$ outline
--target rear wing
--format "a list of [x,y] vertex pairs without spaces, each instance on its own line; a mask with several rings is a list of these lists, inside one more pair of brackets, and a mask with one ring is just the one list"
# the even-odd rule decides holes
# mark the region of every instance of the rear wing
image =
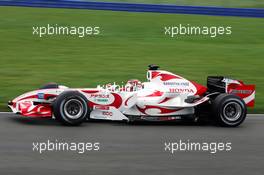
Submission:
[[232,94],[236,95],[242,98],[248,107],[254,107],[255,99],[255,85],[248,85],[243,83],[243,81],[232,79],[221,76],[208,76],[207,79],[207,86],[209,91],[214,92],[218,92]]
[[236,95],[242,98],[248,107],[254,107],[255,101],[255,85],[247,85],[245,84],[241,81],[238,82],[241,84],[237,84],[231,83],[232,84],[227,84],[227,88],[226,91],[227,93]]

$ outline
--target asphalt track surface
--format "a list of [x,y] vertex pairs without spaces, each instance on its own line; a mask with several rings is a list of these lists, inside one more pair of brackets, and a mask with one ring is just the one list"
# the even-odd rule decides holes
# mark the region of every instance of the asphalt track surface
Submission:
[[5,0],[0,0],[0,6],[12,6],[33,7],[56,8],[68,8],[79,9],[102,10],[118,11],[139,12],[144,12],[165,13],[188,14],[210,15],[217,16],[232,16],[247,17],[251,17],[264,18],[264,9],[258,8],[231,8],[217,7],[195,6],[184,6],[170,5],[148,4],[124,3],[95,2],[84,1],[62,0],[54,0],[50,1],[44,0],[11,0],[13,1]]
[[[236,128],[226,128],[207,125],[197,125],[182,123],[142,123],[130,124],[115,122],[95,122],[86,123],[79,127],[70,127],[62,126],[54,120],[24,118],[11,114],[0,113],[0,174],[65,174],[114,174],[112,175],[121,174],[131,175],[140,174],[150,174],[154,175],[167,174],[201,174],[205,175],[220,174],[252,174],[250,175],[259,174],[263,175],[264,171],[264,116],[248,116],[244,124]],[[177,152],[172,154],[164,150],[164,142],[178,142],[180,139],[201,142],[232,142],[232,150],[228,152],[220,152],[213,154],[206,152]],[[52,140],[84,142],[100,142],[100,150],[81,154],[74,152],[45,152],[41,154],[33,150],[32,142],[44,142],[48,140]]]

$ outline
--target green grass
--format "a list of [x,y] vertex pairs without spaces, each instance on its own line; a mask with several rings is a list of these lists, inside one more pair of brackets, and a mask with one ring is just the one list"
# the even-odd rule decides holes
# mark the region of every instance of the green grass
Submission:
[[[197,1],[191,0],[98,0],[96,1],[112,2],[116,2],[135,3],[143,3],[162,4],[171,4],[180,5],[199,6],[210,6],[229,7],[234,7],[253,8],[264,8],[264,1],[262,0],[195,0]],[[86,0],[89,1],[91,0]]]
[[[6,102],[22,93],[36,88],[48,82],[57,82],[72,87],[95,87],[96,85],[114,81],[121,82],[131,78],[145,79],[147,65],[151,63],[158,64],[163,68],[181,75],[189,79],[205,84],[207,75],[224,75],[234,77],[257,85],[256,104],[254,112],[264,112],[263,104],[264,100],[264,58],[264,37],[263,33],[264,19],[228,17],[219,17],[192,15],[183,15],[148,13],[137,13],[81,10],[59,9],[20,8],[12,7],[0,7],[0,14],[0,83],[0,110],[7,110]],[[228,25],[232,26],[232,35],[214,38],[198,36],[185,36],[174,38],[170,38],[164,35],[164,26],[177,25],[181,23],[196,26],[211,26]],[[40,38],[32,34],[32,26],[44,26],[48,24],[53,24],[73,26],[84,26],[97,25],[101,27],[101,35],[83,38],[64,36],[52,36]]]

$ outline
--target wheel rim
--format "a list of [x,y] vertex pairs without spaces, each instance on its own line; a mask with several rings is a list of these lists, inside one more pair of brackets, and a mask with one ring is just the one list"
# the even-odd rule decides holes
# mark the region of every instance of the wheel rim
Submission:
[[242,113],[242,107],[240,106],[241,105],[235,102],[230,102],[226,104],[223,109],[223,114],[226,119],[232,122],[233,122],[239,119]]
[[67,101],[66,102],[64,105],[64,109],[63,107],[65,115],[71,119],[77,119],[81,117],[83,112],[83,104],[77,99],[71,99]]

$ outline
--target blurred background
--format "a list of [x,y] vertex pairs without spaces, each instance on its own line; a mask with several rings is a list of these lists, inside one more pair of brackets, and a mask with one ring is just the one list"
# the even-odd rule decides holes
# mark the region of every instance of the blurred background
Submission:
[[[41,8],[0,6],[0,47],[0,111],[8,111],[6,105],[7,101],[27,91],[35,89],[48,82],[56,82],[71,87],[96,87],[96,85],[111,82],[123,82],[134,77],[144,81],[148,64],[158,64],[162,68],[180,75],[188,79],[197,81],[202,84],[206,84],[207,75],[223,75],[243,80],[246,84],[256,84],[256,107],[249,112],[264,113],[264,71],[263,67],[264,43],[264,18],[223,17],[176,14],[142,13],[71,9]],[[224,35],[213,38],[209,36],[194,35],[190,36],[180,36],[173,38],[164,35],[164,26],[176,26],[180,24],[195,26],[232,26],[232,35]],[[75,36],[58,35],[39,37],[33,34],[32,26],[47,26],[47,24],[65,26],[99,26],[101,33],[97,36],[89,36],[82,38]],[[262,0],[201,0],[197,1],[181,0],[169,0],[165,1],[151,0],[120,0],[119,2],[154,3],[185,5],[197,5],[231,7],[253,7],[259,8],[264,7]],[[119,0],[111,0],[112,3]]]
[[117,2],[136,3],[142,3],[161,4],[172,4],[179,5],[198,6],[208,6],[227,7],[237,7],[256,8],[263,8],[264,6],[264,1],[262,0],[83,0],[86,1],[91,1],[110,2]]

